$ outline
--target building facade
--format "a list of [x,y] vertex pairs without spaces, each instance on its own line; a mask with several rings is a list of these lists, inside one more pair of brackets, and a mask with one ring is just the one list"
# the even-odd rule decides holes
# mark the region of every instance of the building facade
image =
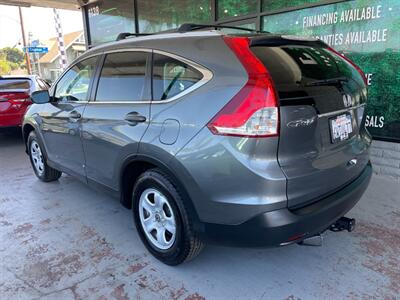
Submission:
[[[32,59],[33,65],[35,70],[39,70],[36,73],[46,80],[52,82],[61,74],[63,70],[60,64],[60,55],[56,38],[52,38],[44,44],[49,47],[49,52],[43,55],[37,60]],[[70,63],[86,51],[86,46],[83,31],[74,32],[65,34],[64,37],[65,48],[66,50],[67,62]]]

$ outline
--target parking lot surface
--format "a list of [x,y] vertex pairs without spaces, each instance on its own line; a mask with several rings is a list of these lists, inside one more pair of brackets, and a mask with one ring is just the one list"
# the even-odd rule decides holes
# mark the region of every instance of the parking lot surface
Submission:
[[58,182],[44,183],[36,180],[18,133],[0,136],[0,299],[192,299],[363,299],[374,298],[396,299],[400,294],[400,182],[375,176],[361,202],[347,215],[357,219],[357,229],[351,233],[326,232],[323,247],[314,247],[293,245],[281,248],[267,249],[250,249],[207,246],[201,255],[193,261],[177,267],[166,266],[150,256],[140,241],[132,222],[131,212],[120,205],[119,200],[93,190],[68,175],[63,175]]

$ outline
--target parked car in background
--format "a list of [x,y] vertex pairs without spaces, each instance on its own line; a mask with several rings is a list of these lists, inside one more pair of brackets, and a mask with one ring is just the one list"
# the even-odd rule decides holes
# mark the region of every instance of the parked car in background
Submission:
[[16,127],[21,126],[23,117],[28,107],[32,104],[31,100],[31,96],[33,92],[41,90],[46,90],[50,87],[49,84],[38,76],[34,75],[25,75],[23,76],[0,76],[0,128]]
[[353,228],[354,222],[342,218],[358,201],[367,187],[372,173],[369,157],[371,138],[364,125],[367,88],[364,75],[358,67],[324,43],[316,39],[251,32],[247,34],[225,34],[218,30],[199,30],[204,26],[187,24],[175,32],[126,39],[92,48],[76,60],[52,86],[49,91],[35,92],[32,98],[35,103],[25,115],[23,130],[26,147],[36,176],[43,181],[56,181],[64,171],[95,187],[101,188],[119,196],[123,205],[132,209],[138,233],[149,251],[166,264],[175,265],[196,257],[206,241],[239,246],[279,246],[307,241],[330,228],[336,231]]

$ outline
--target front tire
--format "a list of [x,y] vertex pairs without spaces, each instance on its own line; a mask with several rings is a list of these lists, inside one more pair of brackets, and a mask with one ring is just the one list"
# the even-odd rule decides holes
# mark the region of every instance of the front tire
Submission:
[[43,151],[36,135],[33,130],[29,135],[27,140],[29,157],[30,157],[31,164],[36,176],[43,182],[49,182],[57,180],[61,177],[62,173],[59,171],[48,166],[45,155],[44,151]]
[[147,249],[159,260],[168,265],[177,265],[190,260],[197,256],[201,251],[203,247],[203,242],[198,238],[193,229],[193,225],[190,219],[187,208],[172,180],[160,170],[156,169],[152,169],[143,173],[138,179],[133,189],[132,202],[134,221],[140,237]]

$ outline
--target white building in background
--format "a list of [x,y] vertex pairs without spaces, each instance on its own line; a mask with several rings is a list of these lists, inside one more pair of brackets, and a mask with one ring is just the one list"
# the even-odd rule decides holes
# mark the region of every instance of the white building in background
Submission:
[[[33,57],[31,58],[36,70],[40,67],[40,72],[35,73],[39,73],[42,78],[51,82],[52,82],[59,76],[62,71],[59,60],[60,56],[58,51],[57,38],[55,37],[43,43],[49,48],[49,52],[41,56],[38,61]],[[85,42],[84,35],[82,31],[69,33],[64,35],[64,40],[66,51],[68,63],[70,63],[86,51],[86,47]]]

